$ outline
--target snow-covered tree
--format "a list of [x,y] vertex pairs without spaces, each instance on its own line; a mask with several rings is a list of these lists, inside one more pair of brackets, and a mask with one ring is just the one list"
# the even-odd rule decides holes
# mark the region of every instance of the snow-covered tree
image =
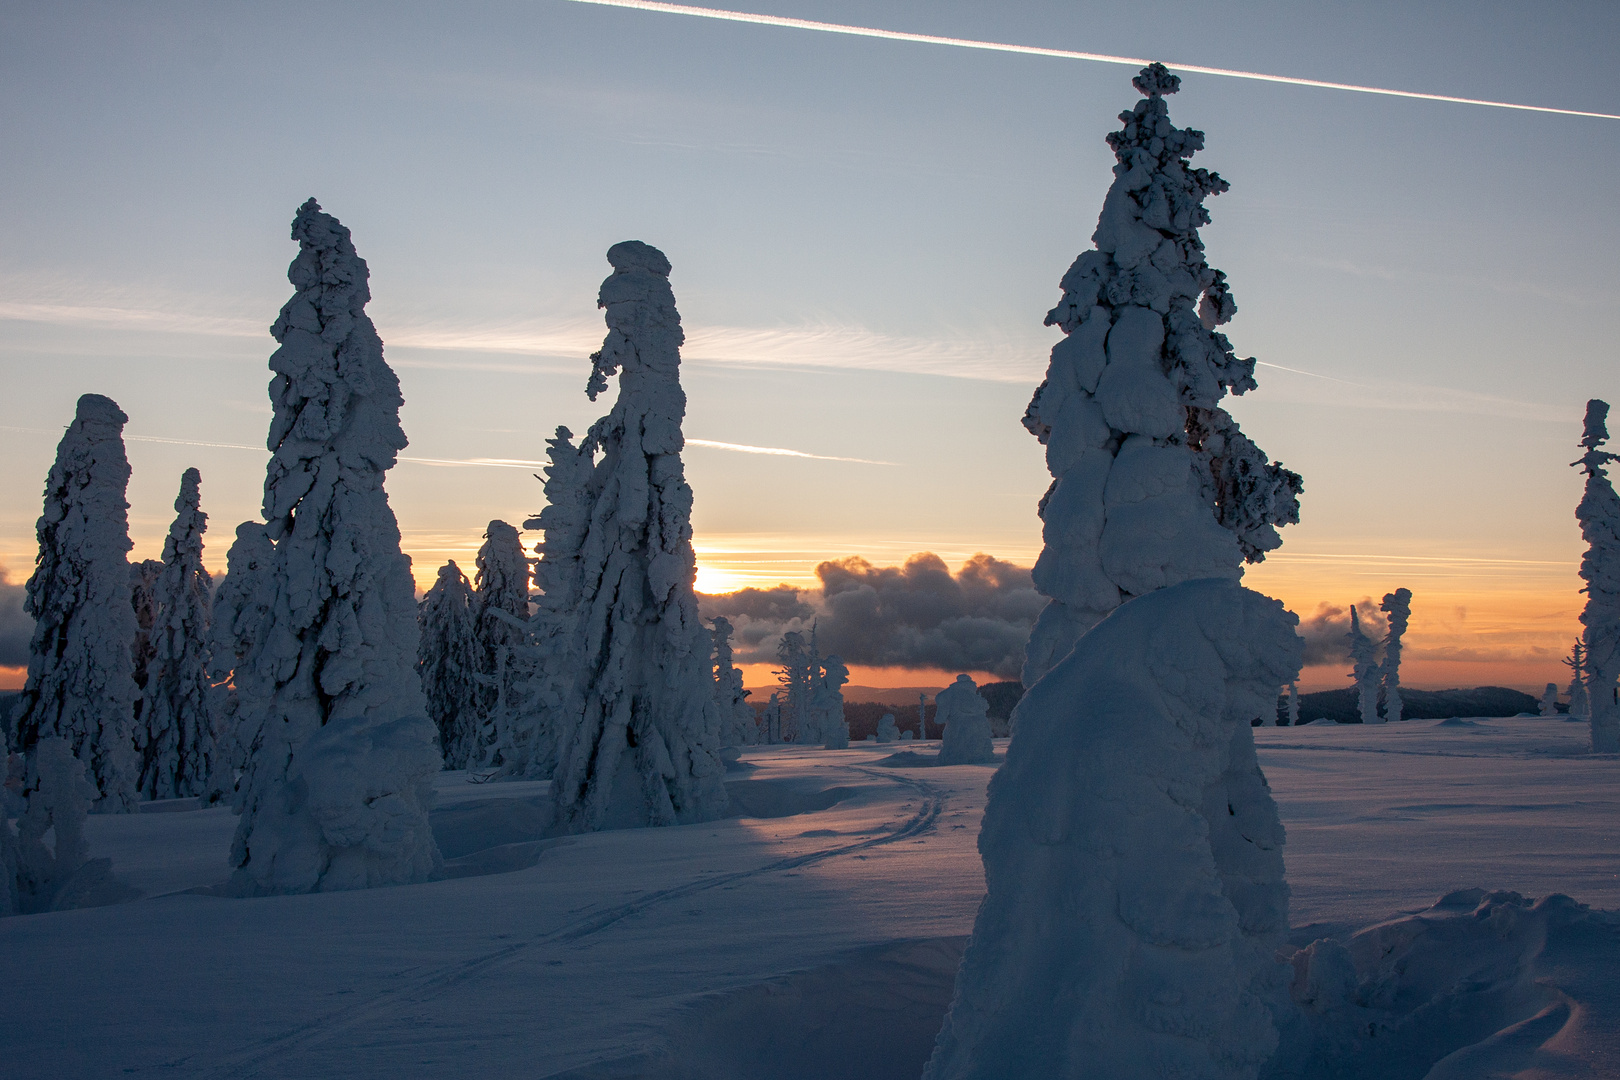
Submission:
[[1063,298],[1045,319],[1066,334],[1052,349],[1049,370],[1025,413],[1024,424],[1044,445],[1053,483],[1040,503],[1045,546],[1033,572],[1037,589],[1049,598],[1027,645],[1023,682],[1029,687],[1070,651],[1078,637],[1128,598],[1179,582],[1204,577],[1240,578],[1242,563],[1259,561],[1281,542],[1275,527],[1297,521],[1301,478],[1267,459],[1218,405],[1224,395],[1254,389],[1254,358],[1239,359],[1218,327],[1237,311],[1223,273],[1207,265],[1198,229],[1211,221],[1202,201],[1229,188],[1225,180],[1187,162],[1204,145],[1202,132],[1172,126],[1163,96],[1177,91],[1180,79],[1154,64],[1133,80],[1146,99],[1120,117],[1124,129],[1107,137],[1118,161],[1090,250],[1080,255],[1062,279]]
[[267,443],[271,455],[264,487],[264,535],[273,548],[235,589],[251,590],[246,608],[269,610],[268,626],[249,628],[263,639],[236,646],[233,676],[243,745],[249,749],[235,800],[241,816],[232,849],[233,889],[252,894],[328,891],[425,880],[441,862],[427,818],[441,761],[415,669],[419,636],[409,558],[401,552],[399,529],[383,488],[384,476],[407,441],[399,425],[400,389],[368,315],[368,269],[351,242],[349,231],[311,199],[299,209],[291,230],[301,249],[287,272],[295,291],[270,330],[281,346],[270,358],[273,415]]
[[[711,690],[708,632],[700,620],[693,587],[695,569],[690,517],[693,497],[681,461],[685,396],[679,382],[680,345],[684,339],[668,278],[671,264],[661,252],[637,240],[615,244],[606,255],[613,269],[598,295],[609,329],[586,389],[593,402],[617,371],[620,395],[610,413],[595,423],[580,447],[579,472],[590,469],[583,496],[564,513],[582,510],[577,547],[578,592],[567,598],[570,640],[577,643],[575,677],[556,723],[557,764],[551,789],[556,825],[574,832],[612,827],[673,824],[715,819],[726,810],[718,716]],[[552,557],[549,531],[541,565]]]
[[943,727],[942,742],[938,763],[944,765],[989,763],[995,759],[989,716],[989,704],[979,692],[974,680],[966,674],[959,674],[953,684],[937,693],[935,701],[936,713],[935,722]]
[[151,631],[152,652],[143,715],[146,740],[141,787],[146,797],[156,799],[203,795],[214,767],[215,746],[209,706],[210,689],[209,622],[212,581],[202,562],[203,540],[208,516],[200,510],[200,473],[193,467],[184,472],[175,505],[177,515],[166,538],[156,586],[156,622]]
[[728,619],[717,617],[712,621],[713,657],[712,665],[715,700],[721,718],[723,746],[753,745],[759,742],[759,731],[754,712],[746,700],[750,692],[743,688],[743,673],[733,665],[733,651],[730,641],[733,627]]
[[1288,696],[1286,720],[1287,726],[1298,726],[1300,719],[1300,705],[1297,679],[1288,683]]
[[1571,669],[1571,679],[1568,690],[1569,700],[1568,716],[1573,717],[1587,717],[1591,711],[1586,682],[1585,657],[1584,644],[1578,639],[1574,642],[1571,655],[1562,662]]
[[[88,814],[97,797],[96,787],[87,779],[82,761],[73,755],[67,738],[53,734],[41,736],[28,747],[25,781],[26,807],[18,819],[15,834],[5,816],[0,814],[0,915],[25,914],[97,905],[131,898],[139,894],[111,878],[109,859],[91,859],[84,831]],[[49,847],[43,840],[47,831],[53,835]]]
[[813,628],[808,639],[799,631],[786,632],[778,646],[778,661],[781,666],[774,670],[783,693],[784,728],[783,737],[801,745],[809,745],[821,741],[821,733],[816,729],[811,704],[820,672],[820,659],[815,641],[815,632]]
[[1399,671],[1403,636],[1409,624],[1412,592],[1405,588],[1399,588],[1383,597],[1380,608],[1388,616],[1388,630],[1385,638],[1382,680],[1386,719],[1395,722],[1403,720],[1404,705],[1399,690]]
[[427,591],[418,607],[421,638],[418,651],[418,667],[428,714],[438,730],[441,749],[447,767],[459,769],[476,763],[478,705],[483,691],[477,679],[482,657],[474,623],[472,586],[452,559],[439,569],[435,584]]
[[1224,579],[1205,579],[1172,586],[1133,599],[1088,633],[1069,657],[1032,688],[1016,709],[1016,732],[1003,765],[992,778],[979,841],[987,887],[956,982],[954,999],[924,1077],[928,1080],[1102,1077],[1133,1080],[1174,1076],[1252,1080],[1279,1044],[1271,1008],[1285,1008],[1290,969],[1275,958],[1290,928],[1280,816],[1256,757],[1251,721],[1275,709],[1277,688],[1295,679],[1304,653],[1295,618],[1281,604]]
[[919,692],[917,736],[918,741],[925,741],[927,737],[927,694]]
[[1538,714],[1543,717],[1555,717],[1557,713],[1557,702],[1559,691],[1556,683],[1548,682],[1545,687],[1542,695],[1538,702]]
[[130,472],[121,433],[127,416],[107,397],[87,393],[78,400],[75,419],[61,440],[46,484],[43,512],[36,525],[39,548],[35,571],[26,586],[25,611],[36,620],[25,687],[13,712],[10,747],[28,755],[41,738],[61,737],[82,763],[97,792],[96,810],[128,813],[136,808],[139,761],[134,738],[136,687],[133,676],[133,652],[138,630],[132,597],[126,493]]
[[899,740],[899,732],[894,715],[890,713],[885,713],[881,717],[876,730],[877,741],[881,743],[891,743]]
[[468,760],[483,763],[523,711],[524,688],[531,679],[532,651],[528,641],[531,569],[515,527],[501,520],[491,520],[478,553],[473,604],[473,622],[480,653],[479,671],[482,676],[476,714],[477,730]]
[[848,668],[837,655],[831,655],[819,663],[820,671],[816,679],[810,707],[813,728],[818,732],[825,749],[847,749],[849,745],[849,732],[842,689],[849,679]]
[[764,708],[761,721],[764,732],[764,741],[769,744],[778,744],[784,742],[783,731],[783,710],[780,692],[772,692]]
[[145,781],[154,752],[147,719],[147,690],[155,651],[152,636],[158,609],[157,586],[163,567],[161,560],[145,560],[129,564],[132,607],[136,622],[136,634],[131,650],[133,679],[136,689],[132,727],[133,737],[140,760],[140,777],[136,788],[149,799]]
[[1581,445],[1585,452],[1574,465],[1581,467],[1586,476],[1584,493],[1576,512],[1587,547],[1579,572],[1586,584],[1587,602],[1580,618],[1583,624],[1584,666],[1590,716],[1592,751],[1608,753],[1620,752],[1620,502],[1605,468],[1620,457],[1601,449],[1609,438],[1606,425],[1609,404],[1595,398],[1588,402]]
[[1382,721],[1377,712],[1377,701],[1381,666],[1377,659],[1377,643],[1361,629],[1357,608],[1352,604],[1350,611],[1350,630],[1347,636],[1353,667],[1350,677],[1356,681],[1360,719],[1363,724],[1374,724]]
[[240,524],[227,554],[227,571],[215,590],[209,623],[210,716],[214,747],[213,764],[204,795],[204,802],[213,803],[237,792],[237,781],[254,749],[252,742],[264,728],[263,717],[275,691],[274,668],[253,663],[271,637],[273,612],[258,583],[273,570],[274,548],[262,522],[251,521]]

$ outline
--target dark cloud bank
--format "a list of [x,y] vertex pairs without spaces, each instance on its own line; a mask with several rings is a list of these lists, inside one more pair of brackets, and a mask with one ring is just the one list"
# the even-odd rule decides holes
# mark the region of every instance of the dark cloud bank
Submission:
[[734,644],[739,662],[776,662],[776,647],[783,633],[816,626],[821,654],[837,654],[848,664],[988,672],[1009,680],[1018,678],[1024,648],[1035,620],[1046,601],[1033,587],[1030,569],[978,553],[954,575],[937,555],[926,552],[910,556],[902,567],[878,567],[859,557],[823,562],[816,568],[821,590],[801,590],[784,585],[771,589],[748,588],[732,594],[699,596],[704,617],[726,616],[735,626]]
[[26,591],[22,584],[8,581],[4,567],[0,567],[0,667],[26,667],[28,663],[28,651],[35,621],[22,609]]

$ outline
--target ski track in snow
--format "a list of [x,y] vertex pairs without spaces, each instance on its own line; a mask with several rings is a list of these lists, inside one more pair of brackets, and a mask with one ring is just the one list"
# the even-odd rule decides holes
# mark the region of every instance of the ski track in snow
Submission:
[[[693,880],[677,886],[643,894],[626,903],[594,911],[558,929],[419,976],[406,985],[383,991],[362,1002],[340,1009],[228,1055],[193,1075],[221,1080],[267,1075],[262,1070],[283,1056],[397,1011],[427,1002],[459,984],[506,965],[533,949],[579,941],[658,905],[744,880],[799,868],[841,856],[919,836],[934,830],[948,802],[941,788],[917,778],[865,767],[852,767],[853,771],[908,787],[922,796],[922,804],[910,818],[889,833],[848,844],[776,860],[758,867],[721,876]],[[190,1056],[165,1063],[165,1068],[184,1069]]]

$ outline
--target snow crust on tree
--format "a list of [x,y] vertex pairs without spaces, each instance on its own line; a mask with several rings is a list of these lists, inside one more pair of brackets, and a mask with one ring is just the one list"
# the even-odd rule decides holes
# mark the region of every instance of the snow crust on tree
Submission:
[[1179,583],[1137,598],[1108,616],[1020,702],[1006,762],[992,778],[979,842],[988,886],[959,972],[954,1000],[924,1075],[927,1080],[1017,1077],[1254,1078],[1279,1043],[1271,1010],[1286,1000],[1289,969],[1275,958],[1289,927],[1280,817],[1256,758],[1251,722],[1276,710],[1276,688],[1296,679],[1304,653],[1295,617],[1280,604],[1224,578]]
[[1557,700],[1560,692],[1556,683],[1549,682],[1545,686],[1544,691],[1538,702],[1538,714],[1543,717],[1553,717],[1557,715]]
[[944,765],[988,763],[994,761],[994,753],[988,703],[979,692],[975,681],[967,674],[959,674],[952,685],[940,691],[935,700],[936,711],[935,722],[943,727],[942,743],[938,764]]
[[894,715],[886,712],[880,719],[876,731],[876,740],[880,743],[891,743],[899,740],[899,732]]
[[748,692],[743,686],[743,673],[734,666],[731,642],[732,624],[724,616],[712,619],[712,663],[714,695],[721,722],[721,745],[727,747],[758,744],[760,737],[754,712],[747,702]]
[[208,516],[200,510],[200,472],[193,467],[184,471],[175,504],[176,516],[166,538],[156,588],[156,620],[150,633],[152,652],[143,715],[147,744],[141,791],[150,799],[203,796],[213,770],[216,751],[209,704],[211,682],[208,638],[212,581],[202,562],[203,540]]
[[[557,764],[551,787],[555,825],[569,832],[713,820],[727,807],[720,750],[720,720],[711,689],[709,632],[700,619],[694,593],[695,559],[691,541],[692,493],[681,460],[685,395],[679,383],[680,346],[684,338],[668,277],[671,265],[660,251],[637,240],[612,246],[606,255],[613,270],[598,294],[609,331],[594,361],[586,392],[593,402],[617,372],[620,392],[611,412],[593,425],[577,453],[575,479],[585,481],[581,494],[564,498],[578,539],[563,546],[577,551],[578,587],[566,598],[568,628],[558,633],[576,644],[573,681],[556,716]],[[553,558],[548,529],[541,565]]]
[[1047,374],[1026,411],[1023,424],[1043,443],[1053,483],[1039,505],[1045,547],[1034,569],[1034,584],[1050,601],[1038,619],[1026,651],[1023,685],[1030,686],[1070,650],[1080,635],[1128,598],[1186,580],[1208,577],[1240,578],[1244,562],[1258,562],[1281,542],[1275,526],[1297,522],[1301,477],[1268,459],[1218,404],[1225,394],[1253,390],[1255,359],[1239,359],[1218,327],[1237,311],[1224,275],[1207,264],[1198,228],[1211,221],[1203,200],[1229,188],[1217,174],[1188,166],[1188,159],[1203,147],[1204,133],[1172,126],[1163,96],[1178,91],[1179,79],[1155,63],[1132,80],[1145,99],[1120,116],[1124,129],[1107,136],[1117,161],[1090,250],[1079,256],[1062,279],[1063,298],[1045,319],[1066,334],[1053,348]]
[[429,588],[418,607],[421,638],[418,650],[418,668],[428,715],[438,731],[440,747],[447,768],[459,769],[478,764],[478,706],[483,689],[477,678],[482,657],[474,622],[472,585],[452,559],[439,569],[435,584]]
[[1584,644],[1578,639],[1574,642],[1571,655],[1562,662],[1571,669],[1571,679],[1568,689],[1569,703],[1568,716],[1573,717],[1588,717],[1590,713],[1590,701],[1587,688]]
[[1588,549],[1583,558],[1579,574],[1586,583],[1587,602],[1582,613],[1584,657],[1593,752],[1620,753],[1620,501],[1607,474],[1607,466],[1620,458],[1602,449],[1609,437],[1606,425],[1609,404],[1595,398],[1588,402],[1580,446],[1586,451],[1574,465],[1582,468],[1586,478],[1584,491],[1576,513]]
[[477,727],[468,760],[483,763],[523,714],[527,685],[532,678],[533,652],[528,639],[531,570],[516,527],[500,520],[489,521],[477,558],[472,620],[479,647],[479,691],[474,717]]
[[1350,630],[1347,636],[1353,667],[1351,676],[1356,682],[1361,723],[1374,724],[1382,722],[1377,712],[1377,702],[1379,683],[1382,668],[1377,659],[1377,643],[1361,629],[1357,608],[1352,604],[1350,611]]
[[240,585],[268,615],[251,646],[237,646],[234,674],[246,759],[235,802],[241,816],[232,848],[233,891],[242,894],[294,893],[359,888],[426,880],[441,862],[427,818],[441,761],[415,669],[419,639],[413,581],[382,481],[407,441],[399,424],[400,388],[364,306],[369,301],[368,270],[344,227],[311,199],[300,207],[291,230],[301,249],[287,272],[295,291],[270,330],[281,346],[270,358],[272,417],[263,507],[264,535],[273,548]]
[[1382,680],[1386,719],[1393,722],[1402,721],[1404,707],[1399,690],[1399,671],[1403,638],[1409,623],[1412,594],[1409,589],[1399,588],[1383,597],[1380,608],[1388,616],[1388,629],[1385,640]]
[[35,571],[27,583],[24,610],[35,619],[26,682],[8,734],[11,747],[27,755],[43,737],[65,738],[73,756],[81,760],[97,792],[96,811],[129,813],[135,809],[140,764],[134,738],[136,688],[133,673],[137,624],[132,595],[126,492],[130,471],[121,433],[128,417],[107,397],[88,393],[78,400],[75,418],[61,440],[46,482],[43,512],[36,525],[39,548]]
[[813,724],[826,749],[847,749],[849,745],[849,732],[842,689],[849,679],[848,668],[837,655],[830,655],[819,663],[820,670],[816,677],[810,708]]

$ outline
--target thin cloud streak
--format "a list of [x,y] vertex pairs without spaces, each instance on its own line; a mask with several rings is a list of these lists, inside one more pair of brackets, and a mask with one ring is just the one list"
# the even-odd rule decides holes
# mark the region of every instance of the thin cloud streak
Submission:
[[685,441],[687,445],[745,453],[865,464],[895,466],[899,463],[868,459],[816,454],[776,447],[766,447],[715,441],[688,437]]
[[[718,20],[880,39],[1139,67],[1148,65],[1149,59],[922,34],[753,13],[644,0],[570,0],[577,3],[681,15]],[[1187,64],[1164,62],[1170,70],[1224,77],[1446,103],[1463,104],[1560,115],[1620,120],[1620,115],[1452,96]]]

